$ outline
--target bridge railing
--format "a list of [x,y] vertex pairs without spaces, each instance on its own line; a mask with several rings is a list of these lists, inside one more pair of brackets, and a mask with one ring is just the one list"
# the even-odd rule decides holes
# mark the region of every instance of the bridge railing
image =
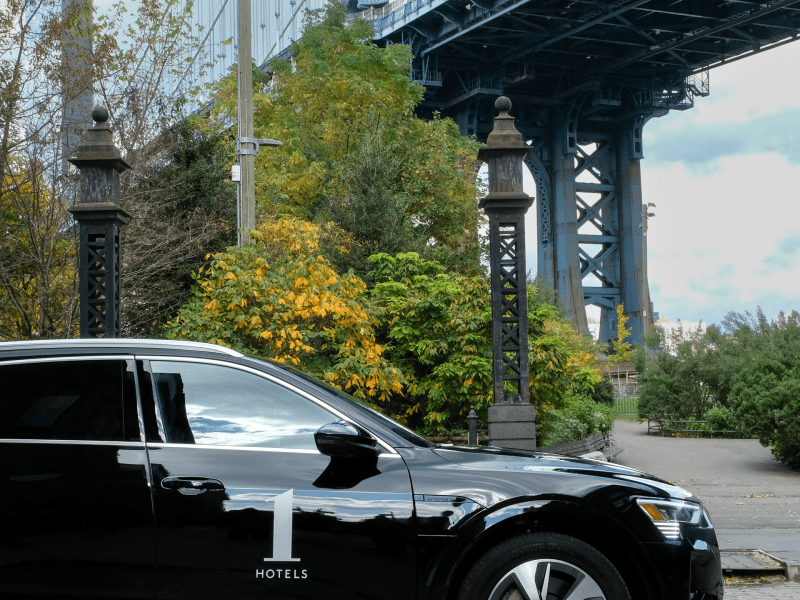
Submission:
[[434,0],[399,0],[378,8],[370,8],[361,12],[347,15],[346,22],[351,22],[356,18],[361,18],[373,23],[376,33],[379,34],[385,29],[403,20],[412,14],[417,13],[426,6],[430,6]]

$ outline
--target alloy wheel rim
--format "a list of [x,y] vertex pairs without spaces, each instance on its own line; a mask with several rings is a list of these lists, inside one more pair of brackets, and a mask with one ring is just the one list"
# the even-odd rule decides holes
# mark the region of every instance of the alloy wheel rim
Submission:
[[537,559],[522,563],[509,571],[496,585],[489,596],[489,600],[607,600],[599,585],[589,574],[572,564],[563,561],[550,559]]

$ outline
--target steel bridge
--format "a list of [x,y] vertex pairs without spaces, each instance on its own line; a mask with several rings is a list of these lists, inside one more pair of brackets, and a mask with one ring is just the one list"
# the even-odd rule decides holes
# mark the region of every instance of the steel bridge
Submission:
[[538,270],[552,285],[583,333],[589,333],[585,307],[594,304],[601,309],[600,341],[616,336],[616,306],[623,302],[635,342],[640,340],[645,320],[653,324],[646,273],[646,212],[641,184],[642,130],[649,119],[692,107],[695,97],[709,95],[708,70],[795,40],[800,32],[800,1],[694,0],[624,0],[604,2],[589,0],[418,0],[378,3],[374,0],[349,0],[351,12],[374,23],[377,44],[409,43],[414,55],[412,77],[426,87],[425,99],[418,111],[424,116],[437,111],[459,123],[462,134],[484,140],[492,126],[494,100],[501,94],[512,99],[517,125],[534,148],[526,162],[536,183],[538,231]]

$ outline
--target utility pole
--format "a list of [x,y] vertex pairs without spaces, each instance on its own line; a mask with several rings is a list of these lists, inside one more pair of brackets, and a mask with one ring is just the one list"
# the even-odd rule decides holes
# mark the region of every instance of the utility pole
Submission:
[[279,146],[283,143],[269,139],[254,139],[253,134],[252,56],[251,11],[251,0],[238,0],[238,121],[239,125],[236,149],[240,168],[238,181],[237,212],[238,246],[251,243],[250,231],[255,228],[255,157],[258,153],[260,145]]
[[251,0],[238,0],[238,84],[239,106],[238,111],[239,133],[236,149],[241,170],[241,180],[238,187],[238,245],[250,244],[250,230],[255,229],[255,212],[254,165],[255,153],[243,152],[247,140],[253,138],[252,62],[251,37]]

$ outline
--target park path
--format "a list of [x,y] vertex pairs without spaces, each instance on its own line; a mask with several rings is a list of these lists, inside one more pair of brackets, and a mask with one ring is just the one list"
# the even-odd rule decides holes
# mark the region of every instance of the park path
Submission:
[[[617,457],[618,463],[650,473],[689,490],[702,500],[708,509],[717,532],[720,548],[724,550],[758,549],[777,557],[796,567],[800,566],[800,473],[774,460],[770,450],[761,446],[757,440],[702,439],[698,438],[673,438],[647,434],[647,424],[616,420],[614,427],[614,436],[617,447],[623,450]],[[800,581],[785,584],[753,585],[726,585],[725,600],[800,600]]]

